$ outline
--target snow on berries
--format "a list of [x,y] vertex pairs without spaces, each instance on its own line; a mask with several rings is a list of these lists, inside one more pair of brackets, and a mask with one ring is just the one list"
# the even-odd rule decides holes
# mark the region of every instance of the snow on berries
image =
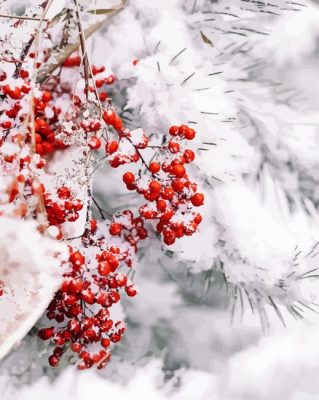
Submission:
[[[173,245],[177,239],[195,234],[202,219],[197,209],[204,204],[204,197],[191,177],[189,166],[195,159],[195,154],[189,145],[196,135],[195,130],[186,125],[171,126],[160,145],[147,135],[142,128],[128,129],[120,109],[115,108],[109,93],[116,80],[115,75],[104,67],[91,64],[83,47],[62,61],[55,71],[44,74],[42,67],[49,60],[55,46],[50,47],[50,23],[46,28],[48,46],[46,50],[40,52],[32,38],[27,50],[21,49],[22,65],[4,62],[0,74],[0,164],[2,179],[0,183],[0,216],[36,221],[37,230],[43,235],[68,244],[69,256],[61,265],[63,279],[47,309],[46,316],[38,333],[39,338],[49,343],[51,352],[47,360],[52,367],[57,367],[63,357],[68,356],[81,370],[95,366],[99,369],[106,366],[111,356],[110,350],[122,337],[126,329],[123,321],[114,319],[112,308],[124,295],[133,298],[138,292],[131,271],[137,267],[137,254],[141,241],[149,239],[151,229],[158,233],[166,245]],[[118,169],[118,179],[123,181],[128,190],[136,193],[141,202],[138,209],[120,210],[111,215],[100,206],[94,196],[92,181],[95,172],[101,164]],[[51,173],[61,160],[68,165]],[[70,225],[76,227],[79,234],[72,238]],[[100,218],[92,218],[92,209],[97,210]],[[75,161],[67,158],[75,152],[78,156]],[[6,288],[0,281],[0,297]]]
[[83,204],[80,199],[76,199],[69,188],[65,186],[62,186],[58,188],[56,193],[57,195],[55,200],[53,200],[50,193],[44,194],[44,201],[49,225],[61,225],[67,221],[71,222],[75,222],[79,217],[79,211],[83,209]]
[[[55,321],[52,325],[41,329],[38,334],[42,340],[51,340],[55,346],[49,361],[52,366],[57,367],[62,356],[68,352],[73,352],[79,368],[84,369],[89,368],[94,365],[99,369],[104,367],[110,359],[110,352],[104,350],[120,340],[125,331],[125,324],[121,321],[112,320],[111,306],[119,302],[124,292],[130,297],[134,297],[137,293],[137,289],[126,273],[118,270],[125,268],[130,269],[134,263],[137,242],[142,239],[135,232],[137,226],[142,229],[142,222],[134,219],[129,210],[121,216],[126,234],[117,240],[116,245],[112,243],[111,237],[104,223],[98,223],[93,234],[91,229],[86,230],[79,249],[71,247],[68,262],[63,266],[66,270],[63,283],[48,307],[47,315],[48,321]],[[117,223],[112,221],[110,227]],[[50,361],[54,358],[54,365]]]
[[123,180],[128,190],[135,190],[149,202],[140,207],[139,211],[142,218],[156,222],[156,231],[162,235],[165,244],[170,245],[174,244],[176,239],[186,236],[190,236],[197,231],[197,228],[201,221],[201,215],[195,210],[204,204],[204,194],[197,192],[197,184],[190,180],[186,169],[188,164],[194,161],[195,155],[191,149],[185,148],[186,144],[185,141],[191,141],[195,136],[195,131],[191,128],[185,125],[178,126],[171,126],[168,133],[175,138],[169,140],[160,150],[156,159],[147,166],[146,177],[127,171],[123,176]]

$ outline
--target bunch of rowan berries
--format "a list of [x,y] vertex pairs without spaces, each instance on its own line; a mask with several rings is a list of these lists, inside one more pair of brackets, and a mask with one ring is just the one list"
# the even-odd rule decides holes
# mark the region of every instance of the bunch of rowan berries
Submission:
[[[170,139],[159,146],[152,146],[149,138],[142,129],[129,130],[113,106],[106,88],[115,83],[116,79],[113,74],[105,75],[105,66],[90,66],[89,77],[84,72],[82,59],[76,54],[64,60],[60,73],[49,75],[42,85],[35,86],[26,69],[16,67],[16,72],[0,70],[0,95],[2,102],[0,113],[0,166],[4,176],[10,176],[6,190],[8,204],[20,210],[14,214],[21,218],[37,218],[40,212],[45,212],[45,227],[41,231],[60,241],[74,240],[66,237],[65,223],[78,221],[82,212],[86,211],[86,223],[78,242],[71,242],[69,258],[63,265],[63,282],[49,305],[46,314],[48,325],[39,331],[39,338],[51,341],[54,345],[53,353],[49,357],[50,366],[56,367],[65,353],[73,354],[80,370],[94,366],[101,369],[109,362],[111,345],[119,342],[126,329],[123,321],[116,321],[112,315],[112,306],[119,302],[123,293],[133,298],[138,290],[130,278],[130,272],[136,261],[136,254],[140,242],[149,236],[148,228],[150,220],[167,245],[171,245],[179,238],[192,235],[197,230],[202,218],[196,209],[204,203],[204,195],[197,190],[197,184],[190,179],[188,167],[194,160],[196,154],[186,146],[195,136],[195,131],[187,125],[173,126],[169,129]],[[137,192],[146,201],[139,209],[139,215],[135,216],[130,209],[114,214],[109,222],[96,220],[91,218],[90,210],[85,210],[85,204],[89,207],[94,198],[80,199],[67,183],[58,184],[51,190],[46,189],[40,178],[50,164],[53,154],[74,145],[83,153],[83,157],[89,164],[92,154],[104,147],[106,160],[111,167],[117,168],[123,165],[137,164],[137,172],[124,172],[123,180],[128,190]],[[75,94],[67,77],[75,67],[85,88]],[[145,163],[143,151],[151,151],[155,154],[151,162]],[[50,53],[44,50],[42,60],[46,61]],[[40,67],[41,62],[35,60],[36,69]],[[3,285],[0,281],[0,297],[3,292]],[[36,58],[36,53],[30,53],[29,58]]]
[[50,193],[45,193],[44,198],[47,216],[49,225],[55,225],[59,226],[67,221],[71,222],[75,222],[79,217],[79,212],[83,207],[83,202],[79,199],[75,199],[75,198],[71,190],[66,186],[62,186],[56,189],[57,196],[56,200],[52,200]]
[[108,244],[107,238],[102,234],[103,230],[99,230],[97,222],[93,220],[82,241],[82,245],[89,241],[90,247],[84,247],[80,250],[70,247],[70,253],[62,285],[55,295],[48,308],[46,316],[51,321],[55,321],[54,325],[43,328],[39,331],[39,337],[44,340],[51,340],[55,346],[52,354],[49,358],[50,365],[56,367],[64,354],[70,350],[78,361],[78,369],[90,368],[95,364],[99,370],[106,365],[111,356],[109,349],[112,343],[116,343],[120,341],[125,330],[125,324],[121,321],[113,321],[110,311],[112,305],[118,303],[121,297],[121,291],[125,291],[128,296],[132,297],[136,295],[137,289],[125,273],[120,271],[124,266],[131,267],[132,259],[135,249],[131,248],[128,240],[121,245]]
[[143,176],[129,172],[124,173],[123,180],[129,190],[135,190],[149,202],[140,207],[140,216],[147,220],[155,220],[157,223],[156,228],[157,232],[162,234],[165,244],[169,245],[174,244],[176,239],[185,236],[189,236],[197,231],[197,227],[202,220],[201,215],[193,209],[204,204],[204,194],[197,192],[197,184],[191,181],[187,174],[187,165],[194,161],[195,155],[191,149],[183,149],[184,140],[192,140],[195,136],[195,131],[186,125],[174,126],[170,127],[169,132],[172,137],[167,144],[162,147],[158,161],[152,161],[148,166],[148,177]]

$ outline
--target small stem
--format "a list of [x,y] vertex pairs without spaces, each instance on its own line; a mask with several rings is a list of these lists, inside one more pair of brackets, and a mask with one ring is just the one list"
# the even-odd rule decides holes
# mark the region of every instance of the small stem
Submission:
[[103,113],[103,109],[99,96],[95,82],[94,77],[92,70],[91,64],[89,60],[86,48],[86,40],[81,21],[80,16],[80,12],[77,0],[73,0],[76,6],[76,15],[78,28],[80,35],[80,44],[82,52],[84,59],[84,69],[86,85],[86,97],[88,100],[89,86],[89,73],[91,78],[95,96],[100,109],[101,116]]
[[96,199],[92,196],[92,200],[97,208],[103,220],[107,220],[106,219],[104,215],[104,212],[108,217],[110,220],[112,216],[112,215],[105,210],[101,208],[101,206],[97,203]]
[[24,61],[31,47],[35,37],[35,35],[32,35],[28,42],[25,44],[23,50],[22,49],[21,59],[16,67],[15,74],[14,72],[14,76],[16,79],[19,75],[19,72],[22,66],[22,64],[26,61]]
[[80,36],[80,45],[82,53],[83,58],[83,62],[85,79],[85,92],[86,98],[88,101],[89,95],[89,77],[88,60],[86,48],[85,43],[85,38],[80,18],[79,11],[79,7],[77,1],[78,0],[74,0],[74,3],[76,7],[75,11],[77,22],[77,24]]
[[80,238],[84,237],[83,236],[83,234],[80,235],[75,237],[66,238],[63,240],[74,240]]
[[16,19],[23,20],[40,21],[42,21],[41,20],[46,22],[49,20],[47,19],[41,19],[40,17],[36,17],[20,16],[12,15],[0,14],[0,18]]
[[12,58],[14,59],[4,58],[0,58],[1,63],[2,62],[13,63],[21,63],[25,62],[25,61],[18,59],[16,59]]
[[143,164],[144,164],[148,171],[150,171],[148,166],[141,153],[139,149],[133,144],[132,140],[128,137],[125,138],[131,143],[131,144],[135,149],[139,156]]

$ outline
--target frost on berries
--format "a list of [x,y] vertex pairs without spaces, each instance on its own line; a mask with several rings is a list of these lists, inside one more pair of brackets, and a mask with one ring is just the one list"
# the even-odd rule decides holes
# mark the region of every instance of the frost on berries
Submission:
[[[56,368],[64,354],[73,354],[72,360],[82,369],[93,367],[102,368],[109,362],[111,346],[121,340],[126,328],[123,321],[112,319],[112,306],[120,301],[122,296],[135,297],[137,288],[131,278],[140,242],[150,237],[150,229],[154,230],[166,245],[173,245],[177,239],[195,234],[202,219],[198,209],[204,202],[204,197],[189,174],[189,165],[195,160],[195,154],[189,145],[197,133],[186,125],[168,127],[169,139],[159,145],[153,144],[143,129],[128,130],[121,117],[121,110],[115,110],[108,89],[116,83],[116,77],[103,66],[92,65],[82,46],[40,82],[35,79],[41,68],[51,61],[55,46],[53,39],[63,42],[70,23],[74,32],[80,25],[77,14],[69,10],[61,30],[47,22],[42,28],[46,38],[45,51],[37,47],[36,30],[30,33],[27,44],[13,55],[19,62],[3,62],[0,71],[0,165],[2,178],[0,182],[0,215],[23,221],[33,220],[39,235],[47,236],[68,247],[68,258],[59,261],[63,281],[47,308],[46,321],[38,333],[40,338],[53,344],[54,348],[49,357],[49,364]],[[107,217],[92,194],[92,181],[97,166],[102,162],[112,168],[131,167],[134,172],[118,173],[129,191],[135,192],[143,202],[138,210],[124,210]],[[12,34],[25,22],[8,21]],[[80,235],[72,238],[70,224],[80,228]],[[0,279],[0,296],[4,297],[7,281]],[[93,206],[98,208],[101,220],[93,219],[91,210]],[[78,157],[68,164],[68,156],[76,153]],[[152,153],[152,162],[146,162],[145,153]],[[51,175],[59,163],[59,174]]]

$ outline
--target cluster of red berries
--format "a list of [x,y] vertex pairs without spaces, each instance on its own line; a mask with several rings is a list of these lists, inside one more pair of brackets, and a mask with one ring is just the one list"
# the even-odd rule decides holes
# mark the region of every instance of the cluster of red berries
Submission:
[[[30,127],[28,137],[31,142],[32,130],[35,129],[35,150],[38,154],[42,155],[51,154],[54,150],[65,148],[65,145],[55,139],[55,130],[57,129],[59,118],[61,111],[60,107],[54,106],[52,103],[52,96],[50,92],[45,90],[39,93],[38,97],[33,99],[34,121],[33,128]],[[20,78],[17,82],[17,86],[12,87],[8,84],[1,85],[2,97],[8,102],[4,114],[9,118],[0,124],[3,129],[7,130],[21,125],[21,118],[24,119],[19,114],[19,112],[22,108],[20,101],[25,95],[29,93],[31,89],[29,75],[28,71],[20,70]],[[6,79],[6,74],[2,74],[2,80]],[[50,118],[46,116],[50,114]]]
[[[105,146],[105,151],[108,158],[109,165],[115,168],[128,163],[133,163],[138,161],[140,157],[137,151],[139,147],[134,145],[130,137],[130,132],[123,127],[123,121],[116,113],[112,107],[108,107],[104,112],[102,117],[106,125],[113,128],[116,132],[120,141],[107,139]],[[91,150],[96,150],[100,149],[102,143],[100,138],[94,134],[93,136],[89,137],[88,144]],[[94,127],[100,127],[99,121],[86,121],[82,122],[82,126],[88,127],[86,131],[94,131]],[[132,143],[129,146],[129,151],[123,139],[127,138]]]
[[[104,85],[110,85],[115,84],[116,78],[112,73],[111,75],[101,78],[94,80],[94,84],[88,86],[88,91],[92,93],[95,92],[95,87],[98,89],[103,88]],[[81,58],[78,56],[74,56],[67,58],[64,62],[63,66],[67,68],[73,68],[81,66]],[[104,66],[98,66],[92,65],[92,76],[102,73],[106,70]],[[106,91],[98,91],[98,97],[101,102],[103,102],[108,99],[108,95]],[[85,93],[87,89],[85,87],[84,91]]]
[[193,151],[189,149],[182,150],[183,140],[192,140],[195,136],[195,131],[184,124],[178,127],[174,126],[170,127],[169,132],[173,138],[162,149],[162,161],[153,161],[148,166],[149,176],[146,178],[131,172],[126,172],[123,176],[123,180],[129,190],[135,190],[140,194],[144,196],[148,203],[140,207],[140,215],[147,220],[157,220],[156,230],[163,235],[164,242],[168,245],[174,244],[175,240],[184,236],[189,236],[196,232],[198,226],[202,220],[202,216],[193,209],[204,204],[204,195],[197,192],[197,184],[189,180],[185,166],[194,160],[195,156]]
[[[62,112],[60,108],[53,105],[51,108],[54,115],[49,120],[44,118],[43,113],[45,113],[46,103],[53,99],[49,91],[44,91],[41,98],[35,100],[36,117],[39,118],[35,120],[36,142],[36,150],[39,154],[44,155],[58,149],[62,149],[67,147],[65,143],[55,138],[53,132],[60,133],[61,126],[55,123],[58,122],[58,115]],[[71,94],[68,90],[67,92],[59,77],[54,77],[50,84],[58,99],[62,94],[69,97],[69,101],[73,106],[75,113],[83,106],[85,100],[76,95]],[[89,84],[88,89],[92,94],[96,89],[99,101],[103,102],[108,99],[108,95],[106,91],[102,90],[104,85],[112,85],[115,81],[115,75],[110,76],[94,80],[94,86]],[[80,123],[81,128],[86,132],[99,132],[101,125],[100,121],[96,119],[83,118]],[[78,67],[82,64],[79,56],[74,56],[66,59],[62,67],[67,68]],[[101,145],[101,139],[97,136],[89,137],[88,144],[91,150],[97,150]],[[92,65],[92,75],[94,76],[105,71],[104,65],[99,67]],[[60,119],[60,123],[63,119]]]
[[[57,199],[52,201],[52,195],[49,193],[45,193],[44,198],[47,216],[49,225],[57,226],[61,225],[67,221],[72,222],[76,221],[79,217],[79,211],[83,209],[83,204],[81,200],[75,198],[72,192],[67,186],[62,186],[57,189]],[[63,236],[59,235],[58,240]]]
[[[172,126],[169,130],[171,139],[159,148],[153,161],[149,164],[144,161],[143,150],[154,150],[149,144],[149,139],[141,129],[129,131],[113,107],[105,86],[114,84],[116,79],[114,75],[95,77],[105,72],[105,67],[92,65],[88,75],[81,71],[85,86],[84,90],[73,94],[73,86],[65,78],[68,72],[49,75],[42,85],[34,88],[27,71],[18,67],[9,80],[6,72],[0,69],[0,96],[3,101],[0,113],[1,146],[10,141],[12,150],[0,151],[0,166],[5,174],[12,176],[7,189],[9,206],[19,205],[19,218],[36,218],[43,208],[46,212],[47,224],[43,230],[58,240],[63,240],[63,223],[78,221],[85,200],[79,200],[67,185],[59,186],[48,193],[40,182],[38,170],[43,168],[54,152],[75,144],[83,149],[83,156],[100,149],[104,140],[106,157],[110,166],[116,168],[124,164],[141,162],[142,166],[137,173],[127,172],[122,176],[128,190],[135,191],[148,202],[140,206],[138,218],[129,210],[114,215],[110,224],[91,219],[89,210],[80,245],[71,247],[68,261],[64,265],[63,282],[47,309],[48,326],[39,331],[40,338],[54,342],[54,349],[49,358],[50,365],[56,367],[65,353],[73,354],[78,362],[78,368],[83,369],[92,367],[103,368],[110,359],[110,348],[112,344],[120,341],[126,328],[122,321],[113,320],[111,307],[120,301],[122,293],[134,298],[138,290],[123,269],[133,267],[139,242],[149,237],[145,221],[155,221],[157,230],[168,245],[173,244],[177,238],[195,233],[202,218],[195,208],[203,204],[205,196],[197,191],[197,184],[190,181],[186,168],[195,158],[194,151],[185,147],[185,143],[195,138],[195,131],[186,125]],[[81,68],[83,60],[76,55],[65,59],[62,69]],[[45,62],[48,58],[50,51],[46,51],[36,56]],[[0,281],[0,297],[4,291]],[[40,203],[34,206],[35,195]],[[30,58],[36,58],[35,53],[29,53]],[[38,69],[42,63],[36,61],[35,65]],[[146,169],[146,174],[142,175],[142,168]],[[75,141],[69,140],[71,135]]]
[[53,106],[51,109],[53,114],[52,118],[46,118],[45,115],[46,109],[50,100],[46,101],[42,100],[45,98],[49,99],[51,95],[49,92],[45,91],[42,95],[41,99],[34,99],[35,107],[35,115],[36,117],[34,122],[35,138],[35,151],[42,156],[53,153],[56,150],[61,150],[67,147],[62,141],[56,140],[55,133],[57,129],[58,116],[61,112],[61,108]]
[[144,225],[144,220],[140,217],[134,218],[133,214],[130,210],[126,210],[114,216],[109,228],[109,233],[113,236],[122,236],[124,240],[128,242],[133,248],[136,253],[137,251],[137,246],[139,241],[148,238],[148,233]]
[[[140,216],[147,220],[157,220],[156,229],[158,233],[162,234],[165,244],[170,245],[174,244],[177,238],[185,236],[190,236],[197,231],[198,226],[202,220],[202,216],[193,209],[204,205],[204,194],[197,192],[197,184],[191,181],[187,175],[186,166],[194,161],[195,155],[191,149],[185,147],[185,141],[192,141],[197,133],[190,127],[186,125],[170,126],[169,131],[171,139],[161,147],[159,154],[158,161],[151,162],[147,167],[149,174],[147,178],[138,173],[127,172],[122,176],[128,190],[135,191],[144,196],[148,203],[140,207]],[[122,121],[110,107],[102,116],[106,124],[112,126],[119,136],[120,141],[107,141],[105,148],[109,163],[112,167],[116,168],[123,164],[134,163],[141,160],[140,151],[148,147],[149,141],[144,132],[139,129],[131,132],[124,127]],[[99,137],[93,136],[89,142],[89,147],[93,150],[97,150],[102,146]],[[116,236],[121,233],[122,225],[117,223],[112,228],[112,234]]]
[[[70,247],[70,254],[68,262],[68,271],[64,275],[64,281],[48,307],[47,316],[48,320],[55,320],[58,326],[51,326],[41,329],[38,334],[41,339],[46,340],[51,339],[55,346],[53,353],[49,358],[50,365],[56,367],[63,355],[70,349],[79,360],[78,369],[91,368],[94,364],[99,369],[104,368],[111,356],[109,349],[111,343],[118,343],[126,329],[123,321],[113,321],[110,312],[112,305],[118,303],[121,297],[121,291],[125,290],[126,294],[131,297],[137,295],[137,289],[124,272],[118,272],[123,265],[131,266],[131,252],[129,248],[112,245],[107,246],[100,231],[95,237],[93,233],[98,231],[97,221],[93,220],[90,224],[90,228],[83,239],[83,245],[88,241],[92,244],[89,249],[76,250]],[[94,249],[95,257],[91,256]]]
[[20,71],[20,78],[16,80],[15,87],[11,84],[6,83],[7,78],[8,78],[7,74],[4,70],[0,70],[0,82],[2,83],[0,86],[0,95],[2,102],[1,112],[0,112],[2,119],[0,126],[3,129],[2,134],[2,138],[6,137],[11,128],[15,127],[16,124],[20,124],[20,121],[15,121],[22,107],[20,102],[24,97],[25,95],[29,93],[31,89],[29,83],[25,82],[23,78],[27,78],[29,74],[25,71]]

